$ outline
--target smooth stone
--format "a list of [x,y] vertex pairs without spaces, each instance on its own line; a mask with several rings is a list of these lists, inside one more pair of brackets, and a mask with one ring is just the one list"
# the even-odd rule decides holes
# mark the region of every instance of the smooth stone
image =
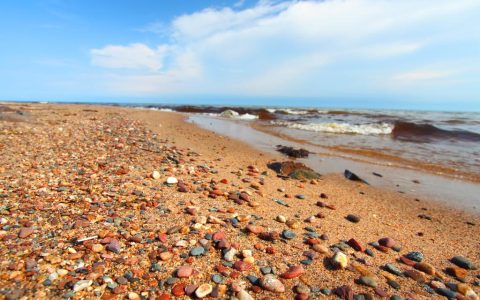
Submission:
[[451,262],[459,267],[469,270],[476,270],[477,268],[477,266],[467,258],[462,256],[454,256],[451,260]]
[[343,252],[339,251],[335,253],[332,259],[332,262],[335,267],[344,269],[347,267],[348,263],[348,258]]
[[285,279],[291,279],[297,277],[298,277],[304,273],[305,271],[301,265],[297,265],[299,266],[294,266],[290,267],[287,271],[282,274],[281,277]]
[[285,288],[281,281],[277,279],[274,275],[270,274],[269,274],[260,279],[260,284],[264,289],[268,291],[277,293],[281,293],[285,292]]
[[296,237],[295,233],[289,230],[283,230],[282,232],[282,236],[284,239],[288,239],[288,240],[292,239]]
[[159,172],[155,170],[151,173],[151,177],[156,180],[160,178],[161,175],[160,172]]
[[272,268],[270,267],[261,267],[260,270],[263,275],[270,274],[272,272]]
[[457,293],[446,288],[439,288],[435,290],[436,294],[437,292],[438,294],[448,298],[449,299],[456,299],[456,297]]
[[242,271],[250,270],[252,267],[252,265],[246,262],[242,261],[236,261],[233,266],[235,270],[243,272]]
[[32,234],[34,233],[33,228],[29,227],[25,227],[21,228],[19,232],[18,237],[23,239],[24,238],[25,238],[31,235]]
[[114,239],[112,239],[109,244],[108,244],[106,248],[107,250],[115,253],[119,253],[121,250],[121,246],[118,240]]
[[201,285],[196,289],[195,294],[195,296],[198,298],[204,298],[210,294],[213,290],[213,287],[209,284],[206,283]]
[[404,276],[403,273],[394,265],[389,263],[384,266],[384,268],[385,270],[394,275],[403,277]]
[[390,297],[389,300],[404,300],[404,298],[401,298],[403,297],[396,295],[394,295]]
[[178,268],[176,273],[177,277],[182,278],[187,278],[191,276],[193,272],[193,268],[189,266],[182,266]]
[[378,240],[378,243],[382,246],[390,248],[394,247],[396,244],[395,240],[389,237],[385,237]]
[[190,256],[199,256],[203,254],[204,254],[205,250],[203,247],[195,247],[190,250]]
[[237,296],[238,300],[255,300],[255,298],[251,296],[248,292],[243,289],[241,289],[237,294]]
[[326,254],[330,253],[330,250],[325,246],[320,244],[316,244],[312,246],[312,249],[317,252],[322,254]]
[[212,277],[212,281],[218,284],[221,284],[219,283],[223,282],[223,278],[222,276],[218,274],[214,274]]
[[423,262],[415,264],[415,269],[419,270],[429,275],[434,275],[435,273],[435,268],[431,265],[427,263]]
[[401,285],[397,282],[393,280],[387,280],[387,284],[393,288],[397,290],[401,288]]
[[424,273],[416,270],[411,269],[413,270],[408,270],[404,272],[405,275],[410,278],[418,282],[420,282],[422,283],[426,281],[426,277]]
[[230,248],[230,249],[226,251],[223,257],[225,261],[232,262],[235,260],[235,255],[236,255],[238,251],[234,248]]
[[294,288],[296,293],[301,294],[309,294],[311,291],[309,287],[307,285],[303,284],[299,283],[301,284],[297,284]]
[[167,184],[176,184],[178,183],[178,179],[174,177],[168,177],[166,181]]
[[253,275],[249,275],[246,277],[249,282],[254,285],[257,285],[259,281],[258,277],[257,277]]
[[286,223],[287,220],[285,216],[280,215],[279,214],[276,218],[277,221],[281,223]]
[[76,292],[80,291],[87,288],[91,286],[93,282],[92,280],[80,280],[76,282],[73,287],[73,291]]
[[376,282],[373,278],[366,276],[361,276],[358,281],[360,284],[374,288],[378,287]]
[[353,238],[352,238],[346,243],[350,246],[355,250],[357,251],[364,252],[366,249],[359,241]]
[[423,253],[416,251],[412,252],[410,252],[405,255],[405,257],[413,261],[418,262],[423,262],[421,261],[425,258],[424,257]]
[[354,223],[358,223],[360,221],[360,217],[356,215],[350,214],[346,216],[346,219],[351,222]]

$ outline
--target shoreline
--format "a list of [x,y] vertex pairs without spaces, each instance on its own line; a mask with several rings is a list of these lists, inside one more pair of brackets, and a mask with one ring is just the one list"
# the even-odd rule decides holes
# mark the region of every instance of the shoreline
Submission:
[[[346,180],[339,174],[329,174],[309,183],[279,178],[265,165],[272,160],[287,161],[281,154],[265,153],[233,138],[216,134],[185,121],[185,116],[180,114],[118,107],[84,105],[16,104],[7,103],[6,106],[21,107],[30,112],[36,123],[1,122],[2,162],[0,188],[6,195],[6,205],[18,208],[2,213],[9,227],[1,232],[0,253],[3,257],[0,264],[0,286],[21,289],[27,298],[60,298],[73,290],[64,280],[91,280],[97,283],[74,294],[80,296],[113,299],[134,293],[156,298],[171,293],[177,284],[209,284],[219,288],[211,279],[211,274],[220,274],[218,265],[223,263],[222,254],[204,235],[221,232],[240,250],[253,250],[254,263],[245,271],[226,266],[223,284],[227,285],[229,291],[238,284],[253,297],[260,299],[267,297],[291,299],[299,295],[295,286],[307,285],[312,298],[322,297],[319,289],[327,288],[331,290],[347,284],[356,293],[376,294],[380,291],[354,282],[365,272],[375,279],[379,289],[387,294],[420,299],[441,298],[438,294],[429,294],[422,285],[407,277],[394,277],[401,287],[398,291],[388,285],[382,266],[393,262],[402,272],[414,269],[397,261],[398,257],[412,251],[420,251],[444,282],[457,281],[444,271],[452,265],[449,260],[457,254],[479,263],[480,228],[476,221],[479,216],[471,211],[462,211],[428,200],[415,201],[414,197]],[[247,274],[263,278],[260,267],[269,266],[283,273],[292,265],[301,265],[308,251],[316,254],[309,264],[302,265],[306,273],[295,279],[280,279],[286,291],[277,295],[248,282]],[[324,263],[329,261],[335,245],[353,238],[373,251],[373,257],[347,246],[344,250],[350,261],[347,270],[329,270]],[[269,231],[292,231],[296,237],[270,242],[244,232],[249,221]],[[95,241],[71,244],[73,238],[103,235],[105,230],[107,239],[116,239],[122,247],[117,253],[104,248],[99,252],[92,251]],[[306,226],[329,238],[318,242],[328,248],[328,254],[317,252],[305,241]],[[100,278],[106,275],[117,281],[127,270],[131,270],[139,281],[118,285],[119,289],[110,289]],[[392,250],[381,252],[368,244],[384,237],[392,237],[401,248],[399,253]],[[171,286],[165,283],[179,267],[186,264],[192,266],[197,272],[189,278],[178,278]],[[231,191],[245,191],[254,205],[238,205],[226,196]],[[46,277],[62,268],[76,275],[53,279],[51,285],[43,284]],[[180,193],[175,186],[162,183],[172,176],[185,184],[189,191]],[[474,291],[480,292],[476,283],[478,271],[468,271],[465,280]],[[189,251],[202,242],[206,243],[207,254],[199,256],[188,256]],[[192,227],[200,216],[219,221],[202,225],[196,232]],[[275,220],[280,214],[300,225],[292,228]],[[168,259],[150,259],[149,254],[159,250],[170,253]],[[36,262],[35,272],[25,272],[25,257]],[[75,263],[81,259],[89,273],[75,272]],[[27,237],[17,237],[19,227],[33,229]],[[344,218],[349,214],[359,215],[361,222],[353,223]],[[148,269],[157,261],[164,272],[152,272]],[[159,171],[160,179],[155,180],[150,177],[154,169]],[[425,275],[425,285],[430,285],[435,276]],[[175,245],[181,240],[187,241],[186,249]],[[290,207],[277,204],[272,199],[280,199]],[[331,209],[317,205],[318,201],[326,202]],[[232,218],[237,220],[238,227],[229,223]],[[297,199],[294,195],[303,195],[305,199]],[[150,290],[152,280],[156,288]],[[235,260],[243,261],[240,254]],[[52,222],[56,217],[61,223]]]
[[[310,144],[292,139],[286,139],[281,135],[272,134],[268,131],[257,130],[257,126],[248,122],[243,122],[196,115],[187,115],[187,119],[203,128],[229,137],[238,139],[263,152],[278,156],[284,160],[289,160],[288,156],[281,155],[275,150],[275,146],[279,144],[286,145],[297,148],[306,147],[311,153],[309,158],[296,160],[306,164],[322,174],[343,174],[344,169],[350,169],[378,188],[404,194],[414,198],[425,198],[438,204],[442,203],[452,208],[467,210],[471,210],[480,215],[480,204],[475,196],[480,192],[480,185],[475,182],[466,181],[458,178],[433,174],[399,165],[389,165],[384,162],[375,162],[359,157],[336,153],[329,147],[317,147]],[[383,174],[381,179],[375,176],[373,172]],[[462,193],[455,193],[461,189]]]

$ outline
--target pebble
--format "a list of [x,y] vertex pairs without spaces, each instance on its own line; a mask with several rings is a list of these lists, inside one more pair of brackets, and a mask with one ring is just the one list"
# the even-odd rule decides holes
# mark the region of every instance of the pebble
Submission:
[[426,281],[426,277],[424,273],[416,270],[408,270],[404,272],[405,276],[406,276],[418,282],[422,283]]
[[301,284],[297,284],[294,288],[296,293],[301,294],[309,294],[311,291],[309,287],[307,285],[303,284],[299,283]]
[[360,217],[356,215],[350,214],[346,216],[346,219],[351,222],[356,223],[358,223],[360,221]]
[[234,248],[230,248],[230,249],[226,251],[223,257],[224,259],[225,260],[229,262],[233,262],[235,258],[236,253],[237,255],[237,250]]
[[159,179],[161,175],[160,172],[159,172],[155,170],[151,173],[151,178],[155,179],[155,180]]
[[464,268],[456,267],[450,267],[446,269],[446,272],[452,276],[456,277],[460,279],[465,279],[463,278],[467,277],[468,273]]
[[76,292],[80,291],[89,287],[93,284],[93,281],[91,280],[80,280],[76,282],[73,287],[73,291]]
[[235,262],[233,267],[238,271],[243,271],[250,270],[252,267],[253,266],[249,263],[242,261],[239,261]]
[[290,267],[287,271],[282,274],[281,277],[285,279],[290,279],[298,277],[304,273],[305,271],[301,265],[297,265],[299,266],[294,266]]
[[396,244],[395,240],[389,237],[385,237],[378,240],[378,243],[382,246],[390,248],[394,247]]
[[241,289],[237,294],[237,296],[238,300],[254,300],[255,298],[251,296],[248,292],[243,289]]
[[405,255],[405,257],[413,261],[418,262],[422,262],[422,261],[424,258],[423,253],[416,251],[412,252],[410,252]]
[[32,234],[34,233],[33,228],[29,227],[25,227],[21,228],[19,232],[18,237],[23,239],[24,238],[25,238],[31,235]]
[[346,255],[342,252],[341,251],[337,251],[332,258],[332,263],[334,267],[344,269],[348,266],[348,259]]
[[361,276],[358,281],[360,284],[364,285],[374,288],[378,287],[376,281],[372,278],[368,276]]
[[435,268],[431,265],[427,263],[423,262],[415,264],[415,269],[419,270],[429,275],[434,275],[435,273]]
[[195,296],[198,298],[204,298],[210,294],[212,292],[213,288],[210,284],[205,283],[205,284],[200,285],[195,291]]
[[269,275],[265,275],[261,280],[260,278],[260,284],[264,289],[268,291],[277,293],[281,293],[285,292],[285,288],[281,281],[277,279],[274,275],[270,274],[267,274]]
[[115,253],[119,253],[121,250],[121,246],[118,240],[114,239],[112,239],[110,243],[107,245],[106,249],[110,251]]
[[280,215],[279,214],[276,218],[277,221],[281,223],[285,223],[287,222],[287,218],[284,216]]
[[346,243],[350,246],[355,250],[357,251],[364,252],[366,249],[364,245],[363,245],[357,240],[353,238]]
[[393,280],[387,280],[387,284],[393,288],[397,290],[398,290],[402,287],[401,286],[397,281]]
[[176,272],[176,276],[180,278],[187,278],[191,276],[193,272],[193,268],[189,266],[182,266],[178,268]]
[[178,183],[178,179],[174,177],[168,177],[166,181],[167,184],[176,184]]
[[221,275],[215,274],[212,277],[212,281],[218,284],[222,282],[223,281],[223,277]]
[[457,293],[446,288],[439,288],[434,291],[436,292],[440,295],[444,296],[449,299],[456,299]]
[[250,225],[252,224],[248,225],[247,224],[246,229],[247,231],[254,234],[259,234],[264,232],[265,230],[262,226],[254,225]]
[[263,275],[270,274],[272,272],[272,268],[270,267],[261,267],[260,270]]
[[183,283],[178,283],[180,284],[176,284],[173,286],[171,291],[172,293],[175,297],[180,297],[185,295],[185,289],[186,285]]
[[205,250],[203,247],[195,247],[190,250],[190,256],[199,256],[203,254],[204,254]]
[[454,256],[451,260],[451,262],[459,267],[469,270],[476,270],[477,268],[478,267],[467,258],[462,256]]
[[395,275],[398,276],[402,277],[404,276],[402,272],[394,265],[389,263],[387,263],[384,267],[384,269],[390,273]]
[[294,232],[287,230],[283,230],[282,232],[282,236],[284,239],[288,239],[289,240],[295,238],[296,236]]

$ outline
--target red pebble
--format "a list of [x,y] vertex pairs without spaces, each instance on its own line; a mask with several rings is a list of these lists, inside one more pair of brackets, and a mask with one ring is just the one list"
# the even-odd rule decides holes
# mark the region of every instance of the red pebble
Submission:
[[280,276],[285,279],[290,279],[298,277],[304,273],[305,271],[302,266],[292,266],[285,272]]
[[363,246],[360,242],[353,238],[346,243],[349,245],[354,249],[357,251],[364,252],[366,250],[365,246]]
[[250,270],[252,267],[252,265],[243,261],[238,261],[236,262],[235,262],[233,267],[238,271],[243,271]]

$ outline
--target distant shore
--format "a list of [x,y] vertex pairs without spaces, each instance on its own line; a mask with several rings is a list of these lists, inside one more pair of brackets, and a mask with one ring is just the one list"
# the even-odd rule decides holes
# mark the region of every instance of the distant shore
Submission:
[[[318,299],[326,288],[332,292],[345,285],[356,294],[395,295],[417,299],[440,298],[439,282],[461,282],[451,276],[451,257],[462,255],[477,265],[480,261],[480,226],[477,213],[462,210],[437,202],[348,180],[340,173],[324,175],[317,180],[300,181],[280,178],[266,165],[271,162],[289,160],[285,156],[263,151],[230,137],[217,134],[186,121],[185,116],[179,113],[106,106],[3,103],[0,106],[24,113],[18,118],[0,121],[0,192],[5,209],[1,211],[0,252],[0,291],[7,299],[20,299],[19,294],[28,298],[61,298],[68,295],[109,299],[119,296],[135,299],[135,295],[155,299],[172,295],[184,285],[181,294],[187,293],[186,286],[207,284],[222,298],[229,294],[248,299],[244,292],[255,298],[291,299],[306,294]],[[278,271],[273,275],[281,280],[285,292],[274,293],[262,284],[249,281],[248,275],[264,278],[267,267]],[[398,261],[399,257],[413,251],[421,252],[427,264],[415,266],[421,278],[413,279],[413,266]],[[346,270],[332,270],[328,265],[335,251],[340,250],[347,255],[349,262]],[[478,294],[478,270],[464,270],[462,281]],[[247,259],[250,252],[237,255],[231,265],[224,260],[225,250],[253,250],[253,259]],[[273,242],[262,238],[252,224],[266,232],[278,232],[281,236]],[[292,279],[281,275],[292,266],[302,266],[303,273]],[[395,276],[383,270],[386,263],[393,264],[408,276]],[[386,237],[391,238],[397,251],[372,243]],[[178,269],[186,264],[197,271],[185,277],[178,277]],[[211,240],[214,235],[227,242],[224,252]],[[376,289],[357,282],[361,276],[374,280]],[[215,273],[222,277],[217,283],[211,278]],[[398,283],[398,290],[392,287],[391,280]],[[279,215],[291,222],[279,222]],[[105,275],[117,284],[108,284]],[[245,199],[234,200],[242,192]],[[205,253],[196,257],[192,251]],[[210,220],[204,225],[200,217]],[[80,242],[70,241],[96,237]],[[362,247],[350,246],[358,242]],[[366,254],[365,247],[374,255]],[[432,287],[433,295],[425,286]]]

